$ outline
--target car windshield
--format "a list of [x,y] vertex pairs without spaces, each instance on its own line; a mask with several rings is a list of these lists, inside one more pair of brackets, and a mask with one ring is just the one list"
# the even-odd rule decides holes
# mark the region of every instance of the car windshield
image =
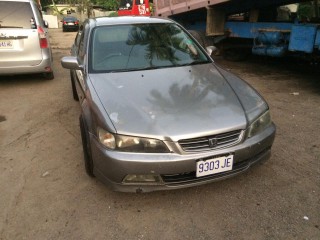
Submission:
[[171,67],[175,67],[189,65],[206,63],[211,62],[194,41],[177,25],[171,23],[163,24],[144,24],[122,25],[102,26],[94,29],[91,39],[89,59],[89,72],[94,73],[109,72],[130,71]]

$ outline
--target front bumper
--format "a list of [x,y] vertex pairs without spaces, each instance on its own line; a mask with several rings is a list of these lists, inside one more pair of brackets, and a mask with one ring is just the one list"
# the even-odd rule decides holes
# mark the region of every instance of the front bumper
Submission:
[[[247,170],[254,164],[268,159],[271,154],[271,149],[275,136],[276,129],[274,123],[262,132],[253,137],[246,140],[234,146],[228,148],[199,153],[187,154],[182,155],[174,153],[160,154],[151,154],[129,153],[110,151],[106,149],[98,142],[94,136],[90,136],[93,162],[94,167],[93,171],[95,176],[104,183],[116,191],[127,192],[145,192],[183,188],[200,185],[227,178],[234,176]],[[200,159],[207,159],[230,154],[234,154],[234,162],[232,171],[196,178],[195,174],[196,166],[196,161]],[[123,183],[122,181],[127,174],[156,174],[160,175],[163,181],[161,183],[141,184]]]

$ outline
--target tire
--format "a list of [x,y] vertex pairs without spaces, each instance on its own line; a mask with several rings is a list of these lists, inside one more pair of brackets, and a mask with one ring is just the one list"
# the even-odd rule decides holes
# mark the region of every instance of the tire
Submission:
[[45,72],[47,73],[43,73],[43,77],[47,80],[53,80],[54,78],[54,73],[52,72]]
[[85,170],[88,176],[93,177],[95,177],[93,173],[93,163],[92,159],[90,143],[90,139],[88,134],[88,130],[86,126],[85,122],[81,114],[79,118],[81,135],[83,150],[84,160],[85,166]]
[[79,97],[77,93],[75,84],[75,80],[71,71],[70,72],[71,83],[73,98],[75,101],[79,101]]

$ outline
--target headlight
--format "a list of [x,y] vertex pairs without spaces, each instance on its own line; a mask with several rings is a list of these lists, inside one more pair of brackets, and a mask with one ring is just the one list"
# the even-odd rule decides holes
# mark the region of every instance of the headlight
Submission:
[[266,112],[253,122],[248,129],[248,136],[249,138],[255,135],[259,132],[266,128],[267,126],[271,124],[271,117],[269,111],[266,111]]
[[130,152],[151,153],[168,153],[169,151],[167,147],[164,143],[164,142],[156,139],[142,138],[122,135],[112,134],[108,132],[101,128],[98,128],[98,133],[99,141],[105,146],[110,149],[115,150],[126,152]]

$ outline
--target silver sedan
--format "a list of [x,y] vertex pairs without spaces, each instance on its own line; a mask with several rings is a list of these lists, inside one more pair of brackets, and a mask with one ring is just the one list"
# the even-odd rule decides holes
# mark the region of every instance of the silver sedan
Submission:
[[141,192],[189,187],[211,182],[233,176],[246,170],[254,164],[269,158],[275,135],[275,126],[271,120],[268,106],[264,99],[247,83],[216,65],[210,57],[210,46],[206,51],[195,41],[193,37],[178,24],[172,21],[159,18],[138,17],[93,18],[85,21],[76,38],[72,51],[72,56],[66,56],[61,61],[64,68],[70,69],[73,94],[74,99],[80,101],[81,108],[80,125],[86,170],[89,175],[96,177],[116,191]]

